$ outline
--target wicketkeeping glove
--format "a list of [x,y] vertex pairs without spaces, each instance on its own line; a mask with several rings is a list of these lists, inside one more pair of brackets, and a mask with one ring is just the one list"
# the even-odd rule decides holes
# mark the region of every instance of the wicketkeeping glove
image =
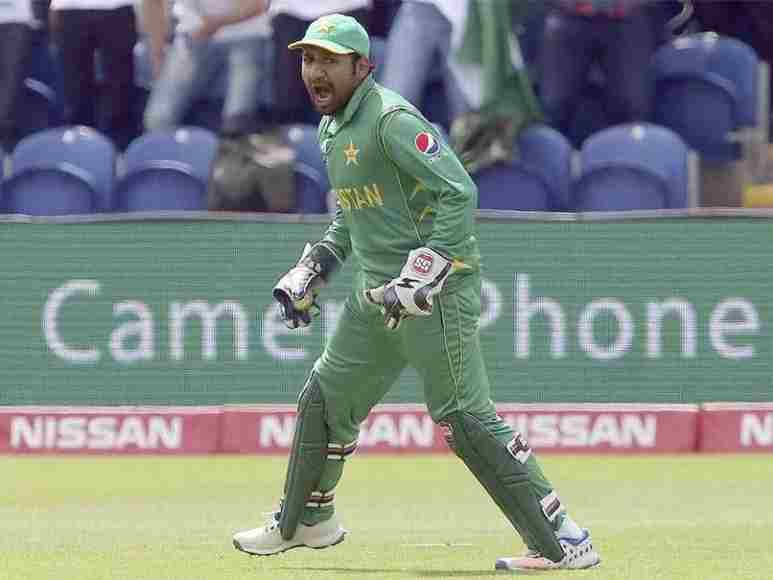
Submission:
[[370,302],[381,306],[386,327],[393,330],[398,328],[404,318],[415,316],[430,316],[433,308],[433,296],[441,291],[446,280],[455,268],[453,262],[428,247],[421,247],[410,252],[407,260],[401,271],[399,276],[386,284],[365,291],[365,297]]
[[322,243],[312,245],[307,243],[297,264],[279,279],[272,292],[274,298],[279,304],[282,319],[287,327],[291,329],[309,326],[312,318],[318,316],[320,311],[316,298],[319,292],[324,286],[331,274],[340,267],[340,263],[335,254]]

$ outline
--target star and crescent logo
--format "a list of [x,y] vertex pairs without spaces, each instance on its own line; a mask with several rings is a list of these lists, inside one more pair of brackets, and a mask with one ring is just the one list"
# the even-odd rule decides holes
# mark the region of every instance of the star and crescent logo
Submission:
[[318,26],[316,30],[324,34],[329,34],[335,30],[335,24],[325,21],[321,21]]
[[354,165],[358,165],[358,155],[360,151],[356,146],[350,138],[350,144],[343,151],[345,155],[345,161],[346,167],[353,163]]

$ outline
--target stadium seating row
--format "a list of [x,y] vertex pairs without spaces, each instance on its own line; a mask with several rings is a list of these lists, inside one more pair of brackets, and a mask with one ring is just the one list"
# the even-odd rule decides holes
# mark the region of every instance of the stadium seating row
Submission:
[[479,209],[542,211],[617,211],[647,209],[674,209],[694,206],[697,200],[694,156],[681,138],[669,129],[651,124],[626,124],[605,129],[588,138],[577,155],[561,134],[546,126],[534,125],[522,132],[519,139],[519,159],[509,164],[490,167],[475,176],[479,191]]
[[[207,189],[212,163],[218,147],[218,138],[212,131],[198,127],[183,127],[173,131],[146,133],[133,141],[120,156],[110,139],[93,128],[75,126],[49,129],[35,133],[23,139],[8,157],[0,186],[0,212],[33,215],[55,215],[172,210],[207,210]],[[315,127],[291,127],[283,130],[283,136],[297,151],[298,161],[295,165],[296,194],[299,212],[322,213],[327,212],[327,178],[317,145]]]
[[118,155],[112,141],[94,129],[80,126],[50,129],[33,134],[19,142],[10,157],[10,171],[2,183],[2,210],[7,212],[41,215],[83,214],[99,212],[163,209],[168,205],[177,209],[199,209],[205,197],[208,172],[218,139],[206,129],[185,128],[166,135],[146,134],[132,143],[120,160],[120,173],[117,175]]
[[[576,153],[563,135],[545,126],[532,126],[518,137],[519,159],[485,169],[475,176],[480,191],[479,208],[543,211],[586,211],[693,207],[697,202],[694,150],[705,164],[720,164],[740,159],[748,140],[767,141],[767,107],[765,71],[753,50],[739,40],[708,33],[679,38],[661,47],[652,59],[657,96],[652,124],[645,123],[607,128],[590,136]],[[2,185],[1,210],[35,215],[173,209],[205,209],[208,172],[218,141],[210,130],[190,126],[166,133],[141,135],[120,156],[107,138],[91,128],[75,127],[41,130],[56,120],[55,95],[43,82],[27,79],[24,103],[29,110],[29,118],[41,121],[13,150]],[[297,150],[296,181],[297,212],[326,213],[328,185],[313,126],[295,126],[285,129],[286,141]]]
[[[109,139],[94,129],[81,126],[43,130],[22,140],[10,155],[7,174],[0,185],[0,207],[3,212],[33,215],[53,215],[172,210],[207,210],[207,182],[218,141],[215,134],[204,128],[186,127],[167,132],[152,132],[138,137],[120,157]],[[632,124],[608,128],[590,137],[577,155],[563,135],[544,125],[529,126],[519,137],[519,158],[511,163],[494,165],[476,175],[480,209],[547,211],[584,211],[680,208],[691,206],[690,151],[682,139],[668,128],[645,124]],[[296,150],[296,211],[306,213],[326,213],[329,185],[316,141],[315,126],[291,126],[284,130],[285,141]]]

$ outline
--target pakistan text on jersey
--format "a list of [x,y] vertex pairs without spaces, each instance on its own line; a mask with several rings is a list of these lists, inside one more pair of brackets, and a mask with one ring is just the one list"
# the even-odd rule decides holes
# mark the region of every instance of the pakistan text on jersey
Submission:
[[384,205],[382,189],[375,182],[369,186],[356,186],[345,188],[339,188],[335,190],[341,208],[345,210],[350,210],[366,208],[380,207]]

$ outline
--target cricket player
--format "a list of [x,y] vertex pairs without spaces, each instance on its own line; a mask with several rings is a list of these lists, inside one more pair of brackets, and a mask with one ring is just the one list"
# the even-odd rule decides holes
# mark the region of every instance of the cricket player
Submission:
[[354,285],[337,328],[310,373],[299,397],[296,428],[280,507],[264,526],[234,534],[234,547],[254,555],[273,555],[295,547],[325,548],[343,541],[346,533],[334,510],[335,489],[347,458],[355,451],[360,424],[409,364],[416,369],[423,382],[425,399],[432,419],[440,426],[451,449],[468,467],[521,536],[529,551],[522,557],[497,559],[496,569],[578,569],[596,566],[600,560],[588,532],[574,522],[539,466],[529,444],[496,414],[479,344],[480,290],[479,254],[473,226],[478,194],[473,181],[435,128],[407,100],[375,83],[369,58],[370,40],[364,28],[356,20],[335,13],[312,22],[303,39],[288,46],[302,51],[302,77],[314,107],[323,115],[317,136],[337,198],[336,214],[321,240],[305,247],[299,262],[280,279],[272,292],[290,329],[309,325],[317,311],[316,296],[348,257],[354,261]]

